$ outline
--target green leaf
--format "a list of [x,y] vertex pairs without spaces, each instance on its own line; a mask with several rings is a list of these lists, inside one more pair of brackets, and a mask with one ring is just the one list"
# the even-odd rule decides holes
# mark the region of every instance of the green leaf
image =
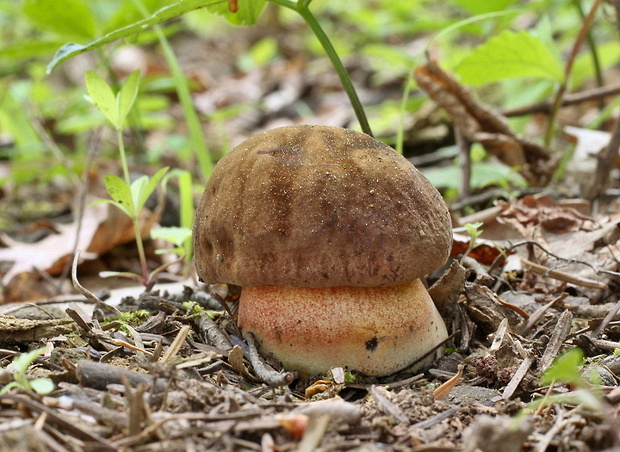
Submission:
[[168,166],[159,170],[151,179],[146,176],[142,176],[131,183],[131,194],[136,214],[140,212],[149,196],[151,195],[168,169]]
[[152,239],[162,239],[174,245],[178,246],[182,246],[184,242],[192,236],[192,231],[190,228],[180,227],[160,227],[162,228],[152,229],[150,233]]
[[36,393],[40,395],[44,395],[49,394],[54,391],[54,383],[50,379],[44,378],[37,378],[29,381],[29,385]]
[[96,73],[92,71],[87,71],[85,78],[87,90],[90,97],[96,106],[113,125],[118,130],[122,126],[122,121],[119,121],[116,105],[116,98],[110,86]]
[[207,7],[207,10],[213,13],[224,16],[232,25],[244,26],[253,25],[256,21],[264,9],[266,4],[266,0],[238,0],[238,11],[234,13],[229,10],[228,2],[226,1],[219,2]]
[[69,39],[74,39],[87,41],[96,37],[97,33],[97,22],[92,12],[85,1],[81,0],[64,0],[60,1],[40,0],[26,0],[22,10],[29,20],[40,29],[50,31]]
[[141,74],[139,70],[134,70],[129,76],[124,83],[117,96],[117,103],[118,109],[117,113],[118,117],[118,122],[122,125],[136,99],[139,88]]
[[[72,57],[90,50],[103,46],[103,45],[117,40],[127,38],[141,32],[150,27],[193,10],[213,5],[217,3],[222,3],[222,0],[182,0],[162,8],[149,17],[119,29],[113,31],[96,40],[84,45],[72,43],[67,44],[59,49],[47,68],[48,74],[61,63]],[[259,0],[261,3],[265,0]]]
[[40,356],[46,352],[46,348],[39,348],[23,354],[16,356],[13,361],[13,367],[16,373],[20,374],[24,374],[29,366]]
[[124,205],[112,200],[108,199],[99,199],[101,200],[92,201],[90,205],[106,204],[110,204],[116,207],[130,217],[132,217],[132,214]]
[[546,385],[550,384],[555,381],[569,383],[574,385],[583,387],[585,383],[580,371],[580,367],[583,362],[584,356],[583,351],[578,348],[573,348],[557,358],[541,377],[541,384]]
[[463,82],[477,86],[510,78],[525,77],[533,77],[547,79],[560,82],[564,79],[562,64],[557,54],[553,54],[541,40],[524,31],[517,32],[505,31],[478,47],[461,61],[454,71],[460,75]]
[[506,8],[517,2],[519,0],[487,0],[483,1],[477,0],[451,0],[452,2],[457,4],[469,12],[474,15],[497,11],[502,11]]
[[132,198],[131,190],[124,180],[113,174],[107,174],[104,178],[104,184],[112,200],[125,208],[123,209],[133,220],[137,215]]

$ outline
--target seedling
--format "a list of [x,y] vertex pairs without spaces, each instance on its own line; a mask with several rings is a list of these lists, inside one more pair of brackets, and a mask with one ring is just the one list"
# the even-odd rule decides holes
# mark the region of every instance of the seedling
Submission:
[[581,366],[584,361],[584,355],[582,350],[578,348],[574,348],[558,357],[554,362],[544,373],[540,379],[541,385],[554,385],[560,383],[567,384],[575,389],[568,393],[548,395],[542,398],[528,404],[523,410],[523,414],[533,413],[539,409],[559,403],[585,407],[605,415],[609,407],[604,400],[600,391],[583,377],[581,370]]
[[481,226],[484,224],[481,222],[477,222],[475,223],[469,223],[464,225],[463,227],[468,234],[469,234],[470,238],[469,244],[467,249],[463,255],[463,259],[471,253],[479,244],[475,242],[482,233]]
[[51,393],[54,389],[54,385],[52,381],[46,378],[41,378],[29,379],[26,372],[29,366],[40,356],[45,353],[46,348],[40,348],[30,352],[21,354],[15,357],[9,368],[13,373],[13,381],[5,385],[0,391],[0,395],[8,393],[13,388],[18,388],[24,391],[36,393],[40,395],[45,395]]
[[95,203],[110,203],[128,215],[132,222],[142,270],[142,275],[124,272],[103,272],[102,277],[115,276],[127,277],[137,280],[149,289],[154,282],[154,277],[159,271],[149,274],[141,235],[139,216],[148,198],[154,191],[169,168],[161,168],[153,177],[142,176],[132,182],[130,178],[122,134],[124,122],[134,103],[139,89],[140,75],[139,71],[134,71],[127,79],[116,95],[109,85],[96,72],[88,71],[86,75],[86,84],[89,96],[95,105],[111,123],[116,130],[123,174],[123,179],[111,173],[105,176],[104,182],[111,199],[99,200]]

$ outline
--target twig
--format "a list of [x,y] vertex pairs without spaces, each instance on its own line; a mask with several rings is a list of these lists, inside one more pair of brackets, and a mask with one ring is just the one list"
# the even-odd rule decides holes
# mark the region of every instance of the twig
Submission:
[[369,390],[369,393],[373,399],[379,410],[391,416],[400,423],[408,426],[410,423],[409,419],[398,406],[389,400],[388,396],[389,392],[384,388],[380,386],[372,385]]
[[504,253],[499,255],[493,262],[488,271],[490,275],[500,261],[509,253],[516,248],[520,246],[527,245],[532,245],[537,247],[545,253],[550,256],[560,261],[568,263],[576,263],[584,265],[592,269],[596,274],[600,272],[594,268],[594,266],[587,262],[575,259],[570,259],[564,258],[555,254],[547,249],[539,243],[533,240],[525,240],[512,244],[504,250]]
[[292,372],[278,372],[276,371],[263,361],[258,352],[254,336],[250,331],[243,336],[247,343],[248,347],[248,358],[251,363],[258,378],[270,386],[288,386],[297,376]]
[[458,407],[452,407],[430,418],[412,425],[409,428],[410,431],[414,429],[423,429],[421,430],[427,429],[452,416],[454,414],[461,408]]
[[508,384],[505,388],[502,394],[502,398],[505,400],[509,399],[513,395],[516,390],[529,369],[534,362],[532,357],[528,354],[524,359],[519,367]]
[[538,364],[538,372],[541,374],[548,368],[556,357],[564,341],[569,334],[573,317],[572,313],[568,310],[564,310],[560,316],[545,350]]
[[171,360],[175,356],[176,356],[185,342],[190,331],[190,327],[187,325],[182,326],[177,335],[172,343],[161,359],[161,362],[165,363]]
[[87,289],[82,286],[79,282],[77,278],[77,268],[80,252],[78,251],[75,255],[73,262],[72,271],[72,281],[74,288],[80,292],[85,298],[96,305],[101,310],[117,316],[121,315],[121,312],[117,308],[106,303],[101,300],[95,295]]
[[568,292],[563,292],[563,293],[535,311],[529,318],[525,324],[521,327],[520,332],[521,335],[525,335],[533,325],[537,323],[547,310],[553,306],[553,305],[562,301],[568,296]]
[[200,314],[196,320],[197,327],[203,332],[210,343],[216,347],[229,352],[232,348],[230,341],[218,327],[214,320],[210,317],[208,313],[205,312]]
[[463,135],[458,127],[455,127],[454,129],[457,146],[459,150],[459,157],[460,179],[459,183],[460,187],[459,199],[467,198],[470,194],[471,168],[471,157],[470,153],[471,149],[471,144],[467,138]]
[[601,323],[592,331],[591,336],[592,338],[596,338],[604,332],[609,324],[614,318],[620,309],[620,300],[614,306],[607,314]]
[[433,354],[441,347],[446,343],[454,338],[461,330],[457,330],[450,335],[445,339],[436,345],[431,349],[423,355],[410,364],[406,369],[402,369],[405,371],[410,368],[415,367],[419,363],[425,360],[425,359]]
[[601,3],[601,0],[595,0],[588,14],[584,20],[582,26],[570,52],[564,70],[564,78],[557,91],[554,100],[552,109],[549,116],[547,129],[544,142],[546,146],[550,145],[553,134],[556,119],[563,101],[564,96],[568,85],[574,62],[585,38],[591,26],[596,13]]
[[593,289],[603,289],[607,288],[607,284],[573,275],[560,271],[548,268],[548,267],[532,262],[524,258],[521,258],[521,262],[525,268],[536,273],[572,284]]
[[[620,84],[586,90],[576,93],[568,94],[564,96],[561,107],[564,107],[612,96],[620,95]],[[502,114],[507,117],[512,117],[543,113],[544,114],[549,114],[553,105],[549,99],[541,102],[507,110],[502,110]]]
[[[613,163],[617,155],[620,148],[620,120],[616,120],[616,124],[609,143],[603,152],[597,156],[597,166],[594,174],[592,178],[592,184],[588,189],[586,193],[586,198],[592,200],[602,193],[607,186],[611,172],[614,167]],[[616,22],[620,33],[620,1],[612,1],[616,12]],[[597,0],[592,9],[601,1]]]

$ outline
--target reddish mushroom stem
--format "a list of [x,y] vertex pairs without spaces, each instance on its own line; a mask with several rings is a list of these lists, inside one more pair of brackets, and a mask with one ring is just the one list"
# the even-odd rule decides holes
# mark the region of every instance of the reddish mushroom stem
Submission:
[[243,288],[239,308],[239,324],[243,331],[252,331],[259,341],[263,352],[272,354],[282,362],[286,369],[295,370],[303,377],[325,372],[334,367],[343,367],[370,375],[387,375],[407,367],[447,337],[447,332],[444,323],[420,280],[416,280],[406,284],[382,287],[342,287],[312,288],[281,286],[252,286]]

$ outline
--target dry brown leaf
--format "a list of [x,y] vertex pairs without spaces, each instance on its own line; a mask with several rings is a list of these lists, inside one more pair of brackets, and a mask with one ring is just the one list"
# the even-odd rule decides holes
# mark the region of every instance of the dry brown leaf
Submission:
[[427,65],[418,67],[414,73],[414,77],[419,85],[437,104],[445,109],[452,118],[455,124],[467,140],[481,143],[486,150],[505,164],[512,167],[519,167],[519,171],[528,182],[535,186],[543,186],[548,183],[552,175],[557,159],[544,147],[516,135],[509,127],[506,119],[497,111],[476,101],[468,88],[460,84],[450,75],[442,70],[432,59]]
[[554,234],[561,234],[583,230],[588,231],[592,230],[595,225],[594,220],[590,217],[581,213],[574,208],[557,202],[547,195],[543,194],[534,196],[527,196],[521,199],[508,201],[510,202],[500,201],[496,202],[502,209],[497,218],[500,223],[507,224],[512,224],[517,223],[523,226],[538,225],[546,232]]
[[[0,261],[13,263],[12,267],[2,278],[3,286],[9,286],[17,275],[31,273],[44,272],[53,276],[60,274],[67,263],[72,258],[75,240],[78,229],[77,223],[55,225],[58,233],[50,235],[41,241],[33,243],[25,243],[14,240],[4,234],[1,235],[2,241],[7,244],[7,248],[0,249]],[[127,242],[134,238],[132,224],[129,218],[115,207],[108,204],[88,204],[84,213],[79,238],[77,242],[77,250],[85,250],[93,258],[109,251],[119,244]],[[143,235],[147,234],[158,219],[156,215],[145,212],[144,218],[141,222],[141,231]],[[31,283],[32,278],[20,278],[20,285]]]

